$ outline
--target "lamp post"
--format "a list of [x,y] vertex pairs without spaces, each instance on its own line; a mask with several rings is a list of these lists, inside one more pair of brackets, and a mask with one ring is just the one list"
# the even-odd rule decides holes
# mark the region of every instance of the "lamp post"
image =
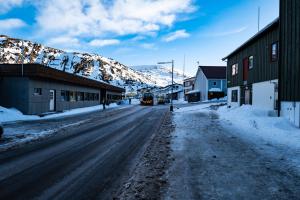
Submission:
[[173,85],[174,83],[173,78],[174,64],[174,60],[167,62],[158,62],[158,64],[172,64],[172,77],[171,92],[171,100],[170,111],[173,112]]

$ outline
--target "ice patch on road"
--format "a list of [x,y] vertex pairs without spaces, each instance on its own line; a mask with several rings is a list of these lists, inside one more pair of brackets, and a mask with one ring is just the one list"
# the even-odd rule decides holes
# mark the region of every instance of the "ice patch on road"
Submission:
[[78,122],[66,124],[58,127],[57,128],[49,127],[48,129],[40,130],[42,129],[32,127],[27,129],[22,126],[18,127],[11,128],[7,128],[5,129],[5,133],[1,139],[0,140],[1,141],[0,146],[0,151],[2,151],[10,148],[16,146],[21,145],[25,143],[30,142],[51,136],[53,134],[63,129],[74,126],[78,126],[85,123],[90,120],[86,119],[88,120],[82,120]]

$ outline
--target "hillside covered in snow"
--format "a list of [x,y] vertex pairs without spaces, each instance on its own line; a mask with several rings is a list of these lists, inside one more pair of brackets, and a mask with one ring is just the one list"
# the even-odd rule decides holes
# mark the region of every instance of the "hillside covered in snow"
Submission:
[[156,85],[160,81],[136,71],[118,62],[118,61],[95,54],[72,52],[67,52],[57,49],[44,46],[44,45],[26,40],[17,39],[2,35],[0,35],[0,64],[11,64],[22,63],[22,49],[24,46],[24,63],[36,63],[81,76],[100,81],[107,82],[114,85],[128,88],[128,85],[132,89],[137,89],[143,87]]
[[[159,86],[163,87],[167,85],[170,85],[172,81],[172,69],[173,68],[160,65],[144,65],[140,66],[132,66],[131,68],[134,70],[143,74],[148,78],[152,80],[156,80],[156,85]],[[183,72],[177,69],[174,69],[174,82],[177,83],[181,84],[183,83],[183,79],[188,77],[183,75]]]

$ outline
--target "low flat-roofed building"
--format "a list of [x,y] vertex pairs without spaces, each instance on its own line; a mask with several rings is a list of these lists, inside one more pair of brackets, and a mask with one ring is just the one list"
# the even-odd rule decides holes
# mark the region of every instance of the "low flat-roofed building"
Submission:
[[125,91],[125,89],[102,82],[90,79],[48,67],[38,64],[24,64],[22,69],[22,64],[0,64],[0,106],[11,108],[16,108],[25,114],[36,115],[40,115],[51,112],[58,112],[71,109],[99,105],[105,98],[107,102],[112,102],[122,98],[122,95]]

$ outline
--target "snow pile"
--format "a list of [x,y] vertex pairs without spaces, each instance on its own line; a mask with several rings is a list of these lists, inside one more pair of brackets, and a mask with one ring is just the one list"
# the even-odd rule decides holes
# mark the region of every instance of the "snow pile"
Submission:
[[[99,105],[95,106],[87,107],[83,108],[79,108],[70,110],[63,111],[65,112],[49,115],[48,115],[44,117],[40,117],[36,115],[25,115],[16,109],[12,108],[8,109],[0,106],[0,123],[8,122],[23,121],[39,120],[44,119],[48,119],[64,117],[73,115],[82,114],[86,113],[91,112],[99,111],[103,109],[103,107],[102,105]],[[107,108],[114,108],[118,106],[116,103],[113,103],[108,106],[105,107]]]
[[40,118],[37,116],[31,115],[24,115],[19,111],[18,110],[13,108],[9,109],[5,108],[0,106],[0,122],[18,121],[23,120],[35,120]]
[[223,91],[219,88],[213,88],[209,89],[209,92],[221,92]]
[[236,108],[228,108],[225,106],[220,107],[217,112],[220,116],[221,119],[229,121],[233,125],[247,135],[246,136],[252,137],[257,136],[264,140],[277,144],[284,145],[295,148],[300,148],[300,129],[295,127],[287,120],[281,117],[272,117],[268,116],[268,111],[255,108],[252,106],[244,105]]

